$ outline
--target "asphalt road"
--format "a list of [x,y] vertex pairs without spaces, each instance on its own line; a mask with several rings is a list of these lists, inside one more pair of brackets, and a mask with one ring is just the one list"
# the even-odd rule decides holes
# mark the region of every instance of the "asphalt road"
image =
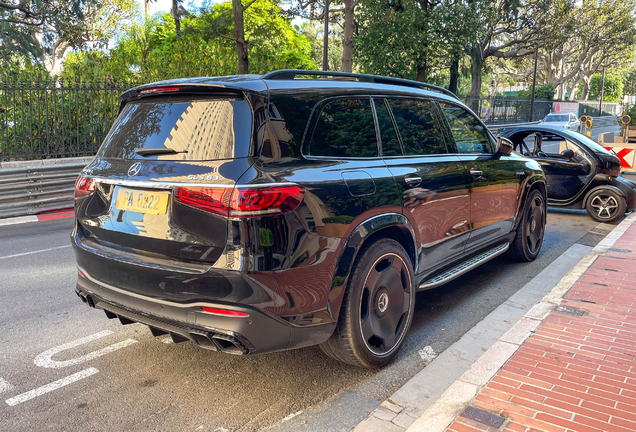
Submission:
[[548,225],[543,250],[535,262],[523,264],[497,259],[447,285],[418,295],[414,323],[408,338],[397,360],[381,371],[371,372],[342,365],[326,357],[315,347],[293,351],[250,357],[229,356],[200,349],[191,343],[166,343],[166,338],[153,338],[147,328],[138,324],[123,326],[116,320],[108,320],[102,312],[84,306],[74,294],[76,271],[69,238],[72,220],[67,219],[0,227],[0,362],[0,431],[92,431],[115,430],[138,431],[249,431],[278,426],[285,417],[303,411],[309,430],[348,430],[428,363],[417,352],[428,345],[438,354],[455,341],[596,225],[583,211],[551,211],[548,216]]

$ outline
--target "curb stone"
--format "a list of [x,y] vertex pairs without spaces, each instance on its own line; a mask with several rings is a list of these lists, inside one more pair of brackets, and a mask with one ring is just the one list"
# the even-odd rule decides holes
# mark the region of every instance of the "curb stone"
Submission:
[[629,227],[636,222],[636,213],[632,213],[615,228],[543,298],[542,302],[534,307],[506,333],[456,381],[452,384],[436,402],[425,411],[423,415],[408,428],[406,432],[442,432],[446,430],[463,409],[489,381],[548,315],[554,309],[560,304],[563,297],[574,284],[599,256],[607,252]]
[[52,212],[43,213],[36,215],[21,216],[17,217],[10,218],[0,219],[0,226],[4,226],[27,223],[34,222],[44,221],[63,218],[70,217],[74,216],[74,210],[64,210]]

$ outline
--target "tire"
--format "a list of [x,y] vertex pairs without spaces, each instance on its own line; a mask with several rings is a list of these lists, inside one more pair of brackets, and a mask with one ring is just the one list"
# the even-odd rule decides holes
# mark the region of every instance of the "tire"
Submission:
[[516,230],[516,235],[509,249],[509,256],[516,261],[525,262],[529,262],[535,260],[539,253],[542,245],[544,236],[546,219],[546,204],[545,199],[539,190],[533,189],[530,193],[524,207],[522,218]]
[[354,269],[344,295],[337,326],[332,336],[320,346],[323,352],[338,361],[365,368],[377,368],[388,364],[395,356],[401,347],[411,324],[414,312],[415,292],[413,267],[409,256],[399,243],[391,239],[381,239],[360,252],[354,264]]
[[590,217],[594,220],[598,222],[613,223],[621,219],[625,213],[626,209],[626,204],[625,200],[620,194],[609,188],[601,188],[592,192],[588,197],[585,208]]

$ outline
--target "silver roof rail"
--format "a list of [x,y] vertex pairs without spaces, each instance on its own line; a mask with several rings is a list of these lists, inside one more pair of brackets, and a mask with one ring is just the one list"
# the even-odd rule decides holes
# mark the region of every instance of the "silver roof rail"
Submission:
[[284,69],[270,72],[260,77],[265,80],[292,80],[299,76],[316,76],[349,78],[353,78],[360,82],[364,82],[403,86],[423,89],[438,92],[459,100],[457,96],[449,90],[442,87],[422,82],[398,78],[387,77],[376,75],[353,73],[334,71],[299,70],[291,69]]

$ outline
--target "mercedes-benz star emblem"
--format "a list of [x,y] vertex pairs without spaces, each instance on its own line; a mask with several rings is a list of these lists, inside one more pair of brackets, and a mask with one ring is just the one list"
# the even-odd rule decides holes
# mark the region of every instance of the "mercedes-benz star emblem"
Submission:
[[129,177],[132,177],[138,174],[141,168],[141,164],[138,162],[137,162],[130,166],[130,167],[127,173]]
[[388,306],[388,296],[386,293],[382,293],[379,297],[378,302],[378,309],[380,313],[384,313],[387,310]]

